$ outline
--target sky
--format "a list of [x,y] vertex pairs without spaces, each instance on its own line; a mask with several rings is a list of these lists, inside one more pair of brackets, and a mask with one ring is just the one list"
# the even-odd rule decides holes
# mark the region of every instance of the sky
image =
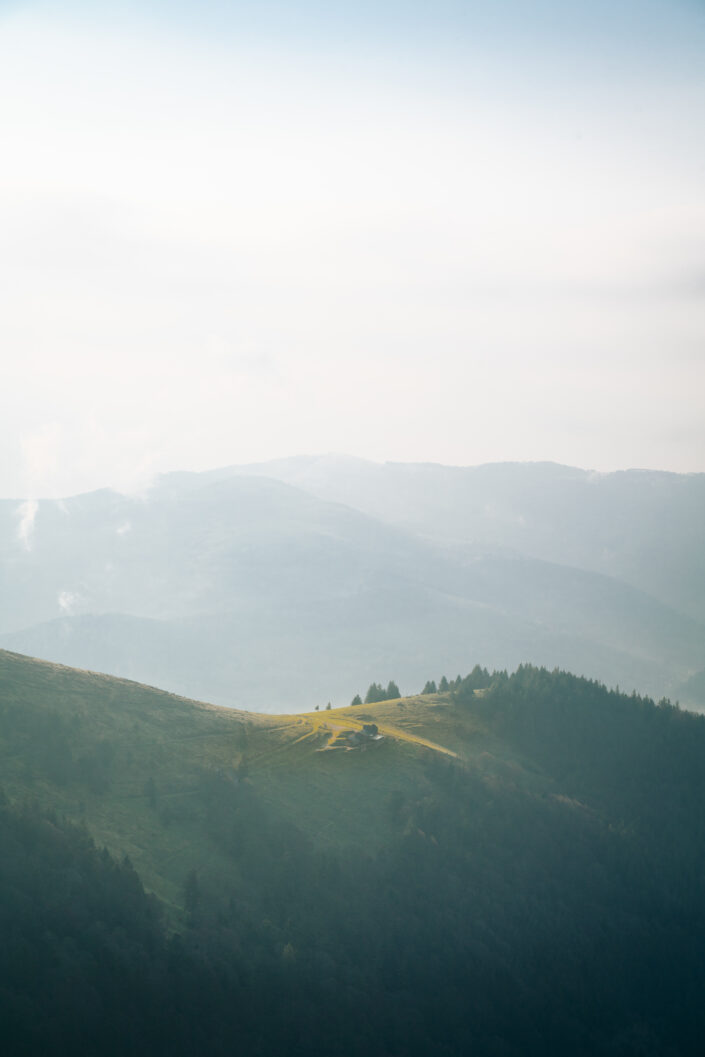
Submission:
[[683,0],[420,2],[105,3],[0,1],[0,496],[33,499],[101,488],[140,489],[159,471],[209,468],[297,454],[343,453],[371,459],[472,465],[499,460],[551,460],[603,471],[632,467],[705,472],[705,1]]

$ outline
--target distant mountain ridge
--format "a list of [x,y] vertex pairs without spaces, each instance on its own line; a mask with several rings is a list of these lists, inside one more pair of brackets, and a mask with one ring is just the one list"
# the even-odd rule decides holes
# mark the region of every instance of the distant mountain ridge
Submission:
[[[396,679],[409,690],[422,685],[430,668],[456,675],[470,650],[495,668],[512,667],[524,661],[562,667],[661,697],[703,667],[705,632],[702,622],[625,576],[565,563],[566,556],[591,542],[587,527],[577,541],[570,538],[581,518],[566,499],[551,498],[553,486],[581,495],[589,475],[566,468],[501,466],[465,471],[434,467],[377,466],[355,460],[301,459],[262,467],[164,475],[144,497],[128,497],[106,490],[58,501],[0,502],[0,645],[13,650],[125,676],[219,703],[255,709],[307,708],[317,701],[344,703],[368,676]],[[638,526],[625,504],[601,530],[605,538],[623,540],[610,561],[639,569],[646,559],[628,543]],[[673,598],[697,593],[702,548],[684,548],[679,560],[684,570],[670,587]],[[484,500],[495,476],[506,480],[493,513]],[[674,530],[663,548],[665,566],[673,569],[679,533]],[[514,490],[506,482],[527,476],[544,482],[540,489],[526,480]],[[519,545],[528,524],[532,542],[529,555]],[[550,510],[564,510],[550,538]],[[519,521],[518,508],[543,512]],[[599,518],[594,508],[583,515],[587,526]]]
[[322,498],[333,500],[435,539],[505,548],[532,557],[595,571],[621,579],[703,622],[705,611],[705,473],[681,474],[647,470],[634,470],[599,473],[553,463],[499,463],[468,467],[453,467],[434,464],[376,463],[334,456],[292,458],[216,471],[219,476],[232,472],[270,476],[305,489]]

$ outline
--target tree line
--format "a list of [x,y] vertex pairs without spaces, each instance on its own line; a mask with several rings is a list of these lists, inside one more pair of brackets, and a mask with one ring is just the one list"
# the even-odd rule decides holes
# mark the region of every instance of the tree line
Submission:
[[[461,696],[477,689],[489,687],[493,677],[486,669],[477,664],[470,674],[464,678],[460,675],[450,681],[444,674],[436,684],[435,680],[427,680],[420,694],[425,695],[441,693],[455,693]],[[385,689],[382,684],[374,682],[369,686],[364,699],[357,693],[351,701],[351,706],[378,703],[384,701],[397,699],[402,696],[395,680],[390,680]],[[506,673],[495,673],[495,676],[503,675],[506,677]]]

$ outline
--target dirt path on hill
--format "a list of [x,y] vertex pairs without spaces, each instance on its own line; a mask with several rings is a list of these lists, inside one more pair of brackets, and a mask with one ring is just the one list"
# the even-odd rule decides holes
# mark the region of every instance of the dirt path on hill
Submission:
[[[334,732],[333,738],[320,751],[326,751],[334,748],[339,734],[349,730],[362,732],[365,722],[346,718],[345,722],[336,722],[321,716],[320,720],[310,719],[312,730],[295,740],[300,741],[317,733],[327,730]],[[459,758],[457,753],[441,745],[423,737],[406,732],[393,726],[376,723],[378,732],[383,736],[392,738],[396,740],[419,745],[429,749],[454,758]]]

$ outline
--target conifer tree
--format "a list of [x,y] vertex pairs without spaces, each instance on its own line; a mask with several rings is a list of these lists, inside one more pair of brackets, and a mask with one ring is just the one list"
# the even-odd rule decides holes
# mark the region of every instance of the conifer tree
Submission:
[[364,703],[367,704],[377,703],[385,699],[385,692],[381,684],[372,682],[370,685],[366,694]]

